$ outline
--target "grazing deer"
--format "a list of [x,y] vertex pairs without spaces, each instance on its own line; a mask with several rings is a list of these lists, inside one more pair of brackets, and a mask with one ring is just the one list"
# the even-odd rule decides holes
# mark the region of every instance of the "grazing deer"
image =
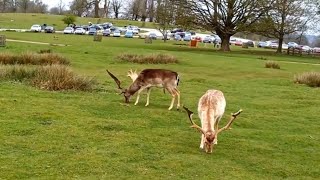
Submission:
[[[176,96],[178,97],[177,104],[177,109],[179,109],[180,105],[180,93],[178,89],[177,88],[179,81],[179,76],[176,72],[168,70],[162,69],[144,69],[144,70],[140,72],[138,76],[135,78],[134,82],[130,85],[128,89],[124,89],[120,86],[121,82],[110,72],[107,70],[108,74],[113,78],[118,86],[119,89],[122,90],[122,94],[124,94],[126,104],[127,102],[128,104],[130,99],[136,92],[138,93],[135,104],[136,105],[138,104],[140,96],[140,93],[145,89],[147,89],[147,101],[145,105],[146,106],[150,105],[149,104],[150,87],[162,87],[166,89],[172,96],[172,100],[170,106],[167,110],[172,110],[175,100]],[[134,77],[135,76],[130,77],[133,79]]]
[[200,148],[205,149],[206,153],[212,153],[213,145],[217,143],[218,134],[223,131],[230,128],[231,124],[235,119],[242,111],[241,109],[236,113],[232,114],[231,118],[226,126],[220,129],[218,127],[220,120],[225,112],[226,102],[225,98],[222,92],[218,90],[208,90],[200,99],[198,105],[198,113],[200,120],[201,118],[201,123],[202,127],[196,125],[192,119],[193,112],[187,108],[183,107],[188,113],[189,119],[192,125],[191,127],[198,129],[202,133],[201,138]]

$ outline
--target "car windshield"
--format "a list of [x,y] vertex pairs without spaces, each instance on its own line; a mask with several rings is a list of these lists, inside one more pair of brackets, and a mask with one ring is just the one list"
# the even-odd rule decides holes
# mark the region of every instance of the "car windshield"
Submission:
[[70,27],[66,27],[65,30],[72,30],[74,28]]
[[96,28],[90,28],[89,31],[96,31]]

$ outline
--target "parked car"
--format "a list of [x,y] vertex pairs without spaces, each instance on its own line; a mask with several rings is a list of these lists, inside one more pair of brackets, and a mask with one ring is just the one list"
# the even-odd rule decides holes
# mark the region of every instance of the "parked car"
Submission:
[[211,36],[205,36],[202,41],[204,43],[212,43],[213,40]]
[[293,47],[294,48],[298,47],[298,44],[294,42],[288,42],[288,48]]
[[97,29],[95,27],[91,27],[88,32],[88,35],[93,35],[97,33]]
[[102,36],[110,36],[111,32],[111,30],[109,29],[105,29],[102,34],[104,35]]
[[149,34],[149,38],[156,40],[157,38],[157,37],[156,33],[152,32]]
[[286,44],[282,44],[282,48],[283,50],[287,50],[288,49],[288,45]]
[[320,53],[320,47],[315,47],[312,49],[313,53]]
[[46,28],[44,30],[45,33],[55,33],[55,28],[51,26],[46,26]]
[[86,31],[84,28],[80,27],[78,28],[76,28],[75,32],[74,30],[74,34],[83,35],[87,32]]
[[257,47],[262,48],[266,47],[267,45],[267,43],[263,41],[259,41],[261,42],[258,42]]
[[254,47],[255,45],[253,41],[248,41],[245,43],[249,46],[247,47]]
[[185,41],[191,41],[191,34],[186,34],[184,38],[182,39]]
[[310,49],[312,48],[306,45],[302,45],[302,51],[305,52],[311,52],[312,49]]
[[184,31],[180,28],[174,28],[171,32],[171,33],[182,32]]
[[277,44],[279,43],[273,42],[272,42],[269,47],[273,49],[277,49],[279,45]]
[[41,28],[42,29],[40,25],[36,24],[31,26],[30,31],[35,32],[41,32]]
[[235,43],[235,46],[242,46],[243,42],[239,40],[238,39]]
[[121,35],[121,31],[118,29],[113,32],[113,37],[120,37]]
[[237,40],[238,39],[230,39],[229,44],[231,45],[235,45],[235,44]]
[[176,33],[174,35],[174,40],[179,41],[182,39],[180,35]]
[[125,37],[128,38],[133,38],[133,32],[131,30],[127,30],[125,34]]
[[74,28],[70,27],[66,27],[63,32],[65,34],[73,34],[74,32]]

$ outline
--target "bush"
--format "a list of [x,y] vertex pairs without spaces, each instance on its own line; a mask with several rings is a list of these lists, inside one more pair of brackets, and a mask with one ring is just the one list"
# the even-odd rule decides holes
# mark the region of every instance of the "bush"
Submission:
[[265,64],[265,68],[271,68],[276,69],[280,69],[280,65],[277,63],[273,61],[267,61]]
[[0,66],[0,79],[11,80],[25,82],[41,89],[49,90],[53,91],[68,90],[73,90],[88,91],[93,90],[94,86],[96,83],[93,78],[83,77],[79,76],[75,74],[65,66],[60,65],[56,65],[38,66],[30,67],[23,65],[15,65],[11,66]]
[[63,24],[67,24],[69,27],[70,24],[74,24],[75,20],[76,22],[76,17],[73,15],[67,15],[61,20],[65,23]]
[[122,54],[118,56],[119,59],[123,61],[135,63],[144,64],[163,64],[174,63],[178,63],[178,62],[177,58],[171,55],[161,54],[144,55],[130,54]]
[[10,65],[19,64],[23,65],[21,64],[39,65],[43,65],[60,64],[69,65],[70,63],[66,58],[58,54],[52,53],[46,53],[40,54],[28,52],[18,55],[9,53],[0,53],[0,64],[12,64]]
[[40,88],[41,89],[57,91],[62,90],[78,90],[85,91],[92,90],[95,83],[95,82],[92,78],[82,77],[76,75],[70,70],[65,66],[56,65],[53,65],[49,66],[43,66],[37,69],[36,73],[34,78],[32,78],[32,85]]
[[320,72],[306,72],[304,73],[299,75],[295,75],[294,78],[294,82],[297,83],[301,84],[305,84],[311,87],[320,87]]
[[17,81],[22,81],[26,79],[30,79],[30,78],[34,77],[35,73],[35,68],[31,68],[26,66],[16,65],[12,65],[14,66],[1,66],[0,71],[0,79],[5,79]]

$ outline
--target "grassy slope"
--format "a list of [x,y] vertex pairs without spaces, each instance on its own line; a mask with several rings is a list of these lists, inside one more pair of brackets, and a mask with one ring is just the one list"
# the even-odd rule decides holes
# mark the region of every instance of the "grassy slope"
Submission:
[[[147,46],[141,39],[126,39],[104,38],[102,42],[93,42],[90,36],[59,35],[59,40],[53,40],[52,35],[31,33],[26,36],[20,33],[7,33],[7,38],[71,44],[67,47],[50,47],[55,52],[59,52],[71,59],[73,69],[79,73],[96,77],[101,84],[100,91],[90,93],[76,92],[48,92],[25,86],[19,83],[1,82],[0,105],[1,109],[0,118],[0,164],[1,171],[0,178],[9,179],[34,178],[50,179],[91,178],[101,179],[105,178],[170,179],[278,179],[283,178],[306,179],[316,179],[320,177],[319,166],[320,157],[319,148],[319,116],[320,96],[319,89],[298,85],[292,82],[294,74],[307,71],[319,71],[320,66],[301,64],[290,64],[285,61],[319,63],[319,59],[315,58],[276,56],[269,52],[255,51],[245,51],[238,49],[231,53],[223,53],[203,48],[193,49],[175,46],[170,43],[164,44],[159,41]],[[187,116],[184,111],[167,111],[170,101],[170,96],[157,89],[152,90],[150,106],[144,108],[145,96],[141,97],[140,105],[127,107],[119,104],[124,99],[116,94],[115,84],[105,73],[106,68],[118,75],[126,86],[131,81],[125,76],[128,69],[141,69],[150,67],[166,68],[178,71],[181,76],[180,90],[182,94],[182,103],[195,111],[198,100],[207,89],[215,88],[223,91],[227,99],[227,108],[223,123],[227,120],[230,113],[243,107],[244,111],[235,123],[233,130],[221,134],[214,154],[208,155],[199,150],[200,134],[189,127]],[[181,62],[176,65],[141,65],[116,62],[115,56],[123,52],[132,53],[167,53],[177,56]],[[8,42],[8,46],[3,51],[19,52],[28,50],[33,51],[49,48],[48,46]],[[262,56],[279,62],[281,70],[265,69],[263,60],[257,59]]]
[[[64,24],[62,20],[64,16],[60,15],[48,15],[44,14],[28,13],[0,13],[0,28],[9,28],[13,29],[15,28],[26,29],[30,29],[30,27],[34,24],[39,24],[41,25],[46,23],[47,25],[51,25],[55,26],[57,30],[63,30],[66,25]],[[100,23],[111,22],[115,24],[113,25],[120,26],[125,26],[130,24],[132,25],[136,25],[140,27],[153,27],[153,23],[146,22],[143,26],[143,22],[134,21],[122,20],[112,19],[100,18]],[[85,25],[89,24],[88,23],[88,22],[97,23],[99,18],[76,17],[76,24]]]

